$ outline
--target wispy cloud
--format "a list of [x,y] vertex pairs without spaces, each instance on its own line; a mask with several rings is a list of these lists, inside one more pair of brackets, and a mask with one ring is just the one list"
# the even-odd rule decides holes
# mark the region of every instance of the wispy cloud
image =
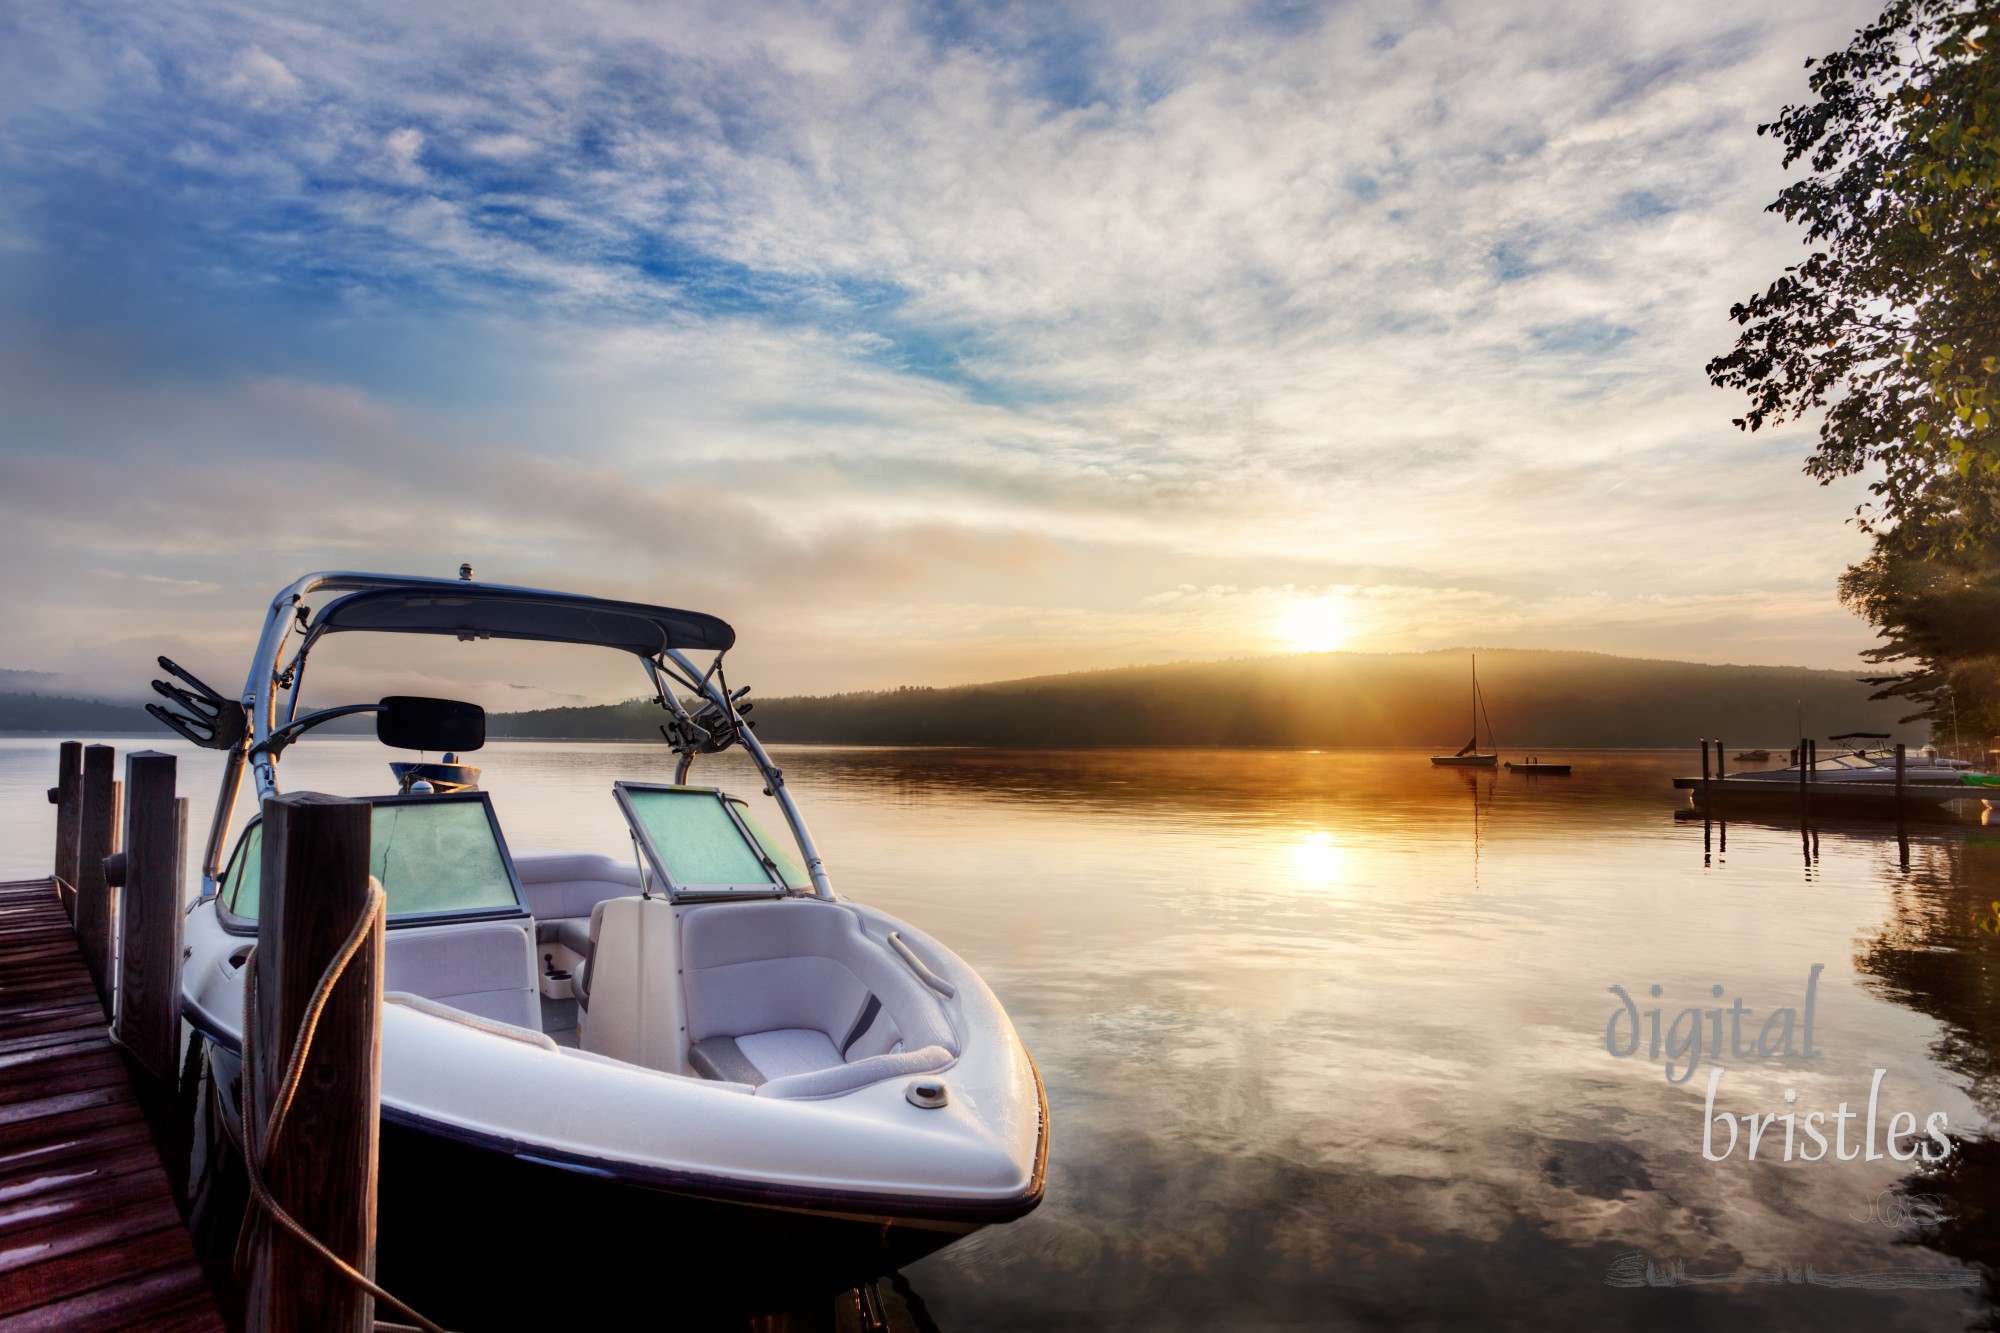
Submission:
[[[450,567],[477,547],[484,567],[716,607],[779,638],[774,670],[896,680],[1278,647],[1286,599],[1342,589],[1370,646],[1528,640],[1720,658],[1846,663],[1867,636],[1831,602],[1831,578],[1861,547],[1841,523],[1855,490],[1818,491],[1795,473],[1802,438],[1743,439],[1698,366],[1729,339],[1723,310],[1792,257],[1796,240],[1759,210],[1780,183],[1773,150],[1753,126],[1802,90],[1801,57],[1836,46],[1873,6],[1798,3],[1730,13],[1648,5],[692,6],[368,5],[320,11],[182,2],[24,12],[0,62],[0,323],[10,421],[0,427],[0,556],[45,578],[0,591],[0,624],[50,660],[88,652],[113,593],[62,573],[34,544],[61,528],[90,566],[216,588],[176,598],[175,617],[245,618],[244,589],[326,562]],[[1155,597],[1180,584],[1250,590],[1206,601]]]

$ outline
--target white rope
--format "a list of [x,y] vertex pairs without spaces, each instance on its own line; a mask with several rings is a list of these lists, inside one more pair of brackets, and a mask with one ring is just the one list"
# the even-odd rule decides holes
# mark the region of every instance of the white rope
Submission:
[[[234,1259],[239,1280],[245,1275],[259,1222],[258,1207],[351,1284],[411,1319],[423,1333],[447,1333],[444,1329],[392,1295],[331,1250],[286,1211],[271,1194],[263,1177],[268,1158],[282,1131],[301,1079],[320,1017],[336,983],[386,912],[386,896],[378,883],[370,882],[368,904],[351,932],[320,977],[303,1015],[267,1121],[260,1128],[251,1108],[254,1078],[253,1041],[257,984],[257,953],[254,948],[246,961],[242,1042],[241,1119],[252,1206],[246,1209]],[[377,1329],[398,1330],[410,1327],[377,1321]]]

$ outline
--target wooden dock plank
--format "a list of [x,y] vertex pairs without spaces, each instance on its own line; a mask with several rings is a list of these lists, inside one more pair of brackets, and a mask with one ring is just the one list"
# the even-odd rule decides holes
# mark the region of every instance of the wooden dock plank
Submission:
[[[133,1328],[154,1329],[160,1327],[159,1316],[184,1317],[192,1300],[209,1297],[200,1270],[191,1262],[94,1289],[0,1319],[0,1333],[89,1330],[100,1333]],[[222,1331],[225,1327],[209,1298],[205,1319],[179,1326]]]
[[144,1328],[218,1333],[225,1328],[205,1283],[120,1054],[108,1039],[106,1016],[51,881],[0,883],[0,1333],[49,1329],[103,1331]]

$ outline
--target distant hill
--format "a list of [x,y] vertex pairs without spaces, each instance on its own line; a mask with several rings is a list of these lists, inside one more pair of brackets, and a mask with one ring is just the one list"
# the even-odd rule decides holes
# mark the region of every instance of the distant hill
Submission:
[[[1420,746],[1454,750],[1471,735],[1466,651],[1412,654],[1335,653],[1105,670],[950,688],[909,687],[887,691],[762,699],[753,714],[760,736],[769,741],[878,744],[1075,746],[1134,745],[1327,747]],[[1892,732],[1897,739],[1921,742],[1922,728],[1898,725],[1899,704],[1868,701],[1869,688],[1847,673],[1799,668],[1720,666],[1559,651],[1481,650],[1480,676],[1492,722],[1504,748],[1686,746],[1702,735],[1720,736],[1734,748],[1790,746],[1802,703],[1807,733],[1817,738],[1848,730]],[[488,731],[497,738],[631,739],[656,737],[663,714],[650,700],[492,715]],[[0,732],[88,734],[165,731],[138,705],[0,691]],[[367,730],[366,718],[333,724],[330,730]]]
[[[762,739],[791,742],[1047,746],[1156,745],[1349,747],[1414,745],[1456,750],[1471,734],[1467,651],[1404,654],[1335,653],[1105,670],[952,688],[924,688],[760,700],[753,715]],[[1801,705],[1807,733],[1818,738],[1849,730],[1892,732],[1898,740],[1922,741],[1922,728],[1898,725],[1899,704],[1868,701],[1869,688],[1848,673],[1783,667],[1718,666],[1561,651],[1481,650],[1480,680],[1494,727],[1504,748],[1685,746],[1704,735],[1720,736],[1733,747],[1787,747],[1796,737]],[[651,701],[496,715],[490,722],[495,736],[602,739],[654,737],[663,714]]]
[[28,693],[0,692],[0,732],[101,734],[166,730],[138,705]]

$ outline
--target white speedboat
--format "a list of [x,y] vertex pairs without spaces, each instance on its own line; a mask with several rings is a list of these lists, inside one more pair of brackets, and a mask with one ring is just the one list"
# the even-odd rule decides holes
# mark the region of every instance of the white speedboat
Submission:
[[[1897,776],[1894,752],[1856,750],[1816,759],[1806,780],[1813,783],[1873,783],[1894,784]],[[1904,782],[1911,784],[1961,784],[1968,775],[1981,776],[1969,762],[1939,756],[1933,751],[1905,755]],[[1783,767],[1729,773],[1727,779],[1731,782],[1765,781],[1796,784],[1800,781],[1800,768],[1796,762]]]
[[[327,572],[300,579],[273,600],[240,700],[225,698],[161,659],[189,688],[157,687],[186,712],[154,711],[193,741],[228,752],[199,898],[186,918],[183,1011],[206,1045],[215,1095],[209,1113],[236,1147],[244,964],[255,944],[263,852],[258,818],[231,837],[237,790],[247,769],[261,799],[274,795],[285,750],[332,717],[375,712],[379,737],[398,749],[469,752],[484,742],[484,714],[468,703],[401,698],[298,714],[308,656],[327,634],[407,633],[592,645],[633,654],[648,676],[679,762],[674,783],[618,782],[610,792],[630,826],[631,852],[513,854],[486,792],[433,790],[374,796],[372,870],[387,891],[378,1274],[386,1288],[452,1328],[595,1325],[636,1298],[662,1318],[775,1309],[876,1278],[980,1228],[1027,1214],[1042,1196],[1049,1126],[1039,1074],[998,1001],[969,965],[923,931],[836,893],[779,767],[754,737],[721,667],[735,634],[724,621],[698,613],[470,581]],[[694,758],[740,743],[762,776],[764,802],[688,782]]]

